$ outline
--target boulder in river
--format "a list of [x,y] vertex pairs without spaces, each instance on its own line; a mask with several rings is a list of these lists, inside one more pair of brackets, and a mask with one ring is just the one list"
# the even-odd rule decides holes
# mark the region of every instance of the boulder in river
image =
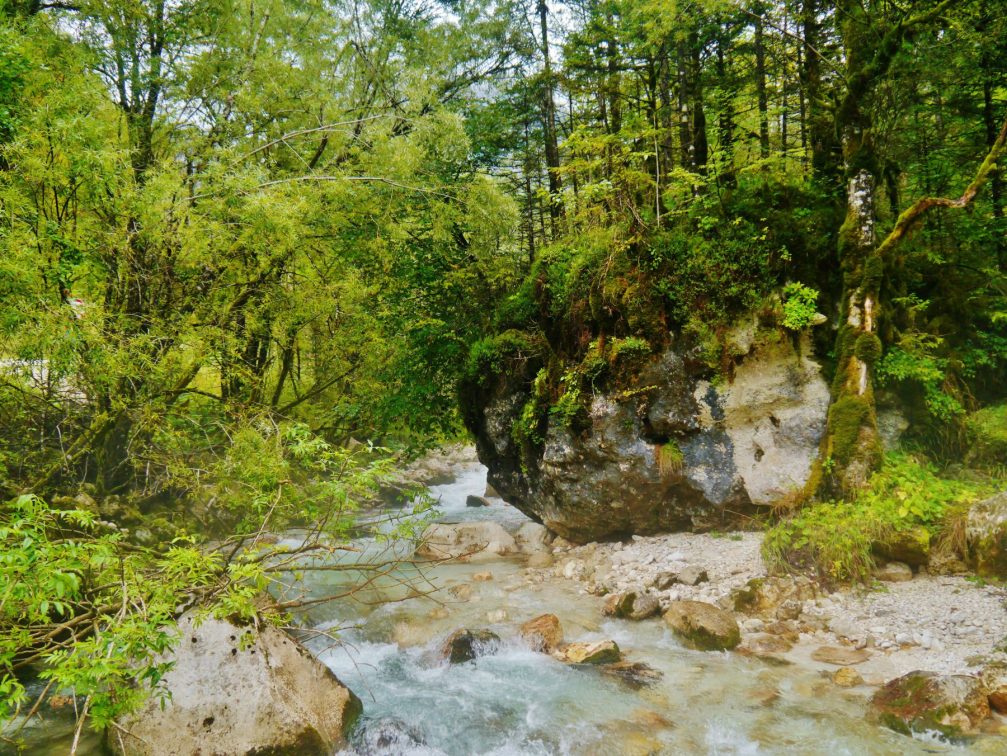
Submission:
[[497,556],[513,554],[517,552],[517,545],[513,537],[498,523],[489,521],[458,523],[436,523],[427,528],[416,551],[417,556],[435,559],[467,558],[472,560],[491,559]]
[[554,614],[543,614],[528,621],[521,625],[520,630],[521,637],[535,650],[550,654],[563,644],[563,632],[559,618]]
[[471,630],[463,628],[452,633],[444,642],[441,647],[441,656],[453,665],[470,661],[493,650],[500,642],[499,636],[489,630]]
[[873,695],[869,711],[870,718],[898,732],[908,734],[936,731],[947,737],[954,738],[976,734],[980,725],[990,714],[985,687],[980,679],[965,675],[941,675],[931,672],[915,671],[889,682]]
[[1007,578],[1007,490],[971,506],[966,521],[966,539],[969,565],[981,576]]
[[672,531],[726,529],[806,485],[825,429],[829,392],[807,334],[796,343],[773,330],[759,331],[753,320],[727,337],[737,358],[732,381],[717,382],[715,369],[704,359],[703,346],[684,335],[659,354],[643,357],[622,385],[601,387],[584,405],[576,427],[544,409],[534,442],[523,442],[515,431],[537,407],[533,384],[542,364],[534,356],[517,365],[508,362],[498,374],[477,376],[464,386],[466,423],[475,436],[480,459],[488,468],[488,480],[505,500],[556,533],[578,544],[618,536]]
[[619,662],[621,658],[621,652],[617,644],[611,640],[592,642],[580,642],[563,645],[553,653],[553,656],[561,661],[572,664],[607,664]]
[[987,689],[989,705],[1000,714],[1007,714],[1007,664],[1000,662],[990,664],[984,668],[981,674],[981,678]]
[[687,646],[700,650],[729,650],[738,646],[741,639],[739,626],[731,613],[714,605],[699,601],[683,600],[671,602],[664,616],[664,620],[675,633]]
[[155,695],[136,712],[124,718],[108,731],[108,744],[115,753],[134,756],[174,753],[183,754],[211,753],[242,754],[280,753],[330,754],[345,745],[345,736],[363,709],[358,698],[305,648],[272,625],[262,625],[257,631],[210,617],[197,624],[191,614],[179,620],[180,640],[164,660],[174,662],[161,681],[170,698],[163,706]]
[[635,620],[643,620],[658,614],[660,610],[660,605],[656,596],[642,591],[629,591],[620,593],[610,594],[603,605],[603,614],[611,617]]
[[492,503],[484,497],[470,494],[466,498],[466,507],[473,508],[492,506]]

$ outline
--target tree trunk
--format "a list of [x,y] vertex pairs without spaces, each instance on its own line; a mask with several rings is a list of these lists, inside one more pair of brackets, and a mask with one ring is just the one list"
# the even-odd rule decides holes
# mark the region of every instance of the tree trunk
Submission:
[[768,102],[766,72],[766,57],[763,15],[766,9],[761,3],[757,3],[754,11],[756,15],[754,33],[755,71],[759,119],[759,133],[760,157],[764,159],[769,157],[770,147],[768,113]]
[[550,214],[553,225],[553,237],[558,233],[557,225],[563,214],[563,207],[560,197],[562,186],[559,173],[560,165],[554,96],[554,87],[549,47],[548,30],[548,12],[546,0],[538,0],[538,10],[542,43],[543,65],[543,96],[542,101],[544,144],[550,197]]

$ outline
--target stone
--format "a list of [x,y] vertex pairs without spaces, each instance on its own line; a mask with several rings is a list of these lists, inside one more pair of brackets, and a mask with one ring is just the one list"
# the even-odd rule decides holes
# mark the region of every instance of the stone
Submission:
[[538,569],[547,568],[553,565],[554,561],[554,558],[550,552],[538,552],[530,555],[526,563],[528,567]]
[[485,582],[492,581],[494,578],[492,572],[485,571],[483,572],[475,573],[472,577],[473,581],[478,582]]
[[555,658],[566,663],[577,664],[606,664],[618,662],[621,658],[621,653],[617,644],[611,640],[565,644],[552,653]]
[[931,541],[930,532],[924,527],[919,526],[904,530],[900,530],[892,533],[882,541],[873,544],[872,550],[878,556],[884,560],[904,563],[917,568],[926,565],[929,561],[931,549]]
[[803,609],[803,603],[795,599],[787,599],[779,605],[776,611],[776,617],[781,620],[795,620],[799,618]]
[[389,716],[375,721],[368,721],[364,727],[360,737],[360,744],[354,753],[363,756],[369,756],[375,754],[422,752],[425,743],[422,731],[401,720]]
[[812,652],[811,657],[815,661],[838,666],[847,666],[859,664],[867,661],[870,657],[870,653],[864,649],[857,649],[841,646],[820,646]]
[[735,369],[732,382],[714,386],[702,356],[702,344],[688,335],[677,335],[671,347],[636,366],[627,377],[631,384],[649,388],[629,397],[598,391],[585,412],[583,427],[575,431],[549,415],[541,444],[518,444],[512,432],[528,402],[538,362],[530,360],[518,370],[512,367],[461,387],[472,402],[465,419],[494,486],[505,500],[565,539],[580,543],[633,534],[688,530],[728,529],[808,483],[825,428],[830,393],[807,333],[790,340],[756,329]]
[[879,580],[886,582],[904,582],[911,581],[913,577],[912,569],[907,564],[900,562],[893,561],[887,563],[875,571],[875,577]]
[[677,582],[684,585],[693,586],[710,581],[706,570],[697,566],[689,565],[677,573]]
[[416,551],[416,556],[438,560],[463,558],[476,559],[491,559],[495,557],[516,553],[518,549],[514,538],[498,523],[490,521],[479,521],[452,524],[444,523],[433,524],[427,528]]
[[447,590],[452,597],[460,601],[467,601],[473,596],[473,587],[469,584],[460,584],[458,585],[452,586]]
[[159,661],[173,662],[160,683],[170,696],[162,704],[159,696],[152,696],[139,710],[118,720],[118,726],[109,730],[108,745],[116,754],[148,756],[170,753],[275,753],[330,754],[346,746],[345,737],[363,710],[359,699],[307,650],[276,627],[263,622],[256,630],[209,617],[196,624],[191,613],[179,619],[180,642]]
[[1007,663],[1001,662],[996,662],[989,665],[982,670],[980,677],[988,693],[988,700],[991,708],[1001,714],[1007,714]]
[[656,615],[660,610],[660,604],[657,598],[651,594],[643,592],[629,591],[628,592],[611,594],[607,597],[602,611],[605,616],[635,620],[639,621]]
[[631,688],[638,689],[655,683],[663,679],[663,673],[647,664],[640,662],[621,661],[613,663],[600,665],[599,669],[602,673],[617,679]]
[[546,653],[552,653],[562,646],[564,638],[561,624],[559,618],[554,614],[543,614],[522,624],[519,631],[521,636],[532,649]]
[[859,686],[865,683],[860,673],[851,667],[847,666],[843,666],[836,670],[832,675],[832,680],[837,686],[846,688]]
[[820,594],[818,587],[815,583],[805,578],[797,577],[766,577],[750,579],[744,587],[733,590],[730,597],[735,611],[747,614],[757,614],[769,617],[775,615],[777,608],[787,600],[794,600],[802,603],[817,598]]
[[667,590],[678,583],[678,572],[665,571],[657,574],[651,584],[655,588],[660,591],[664,591]]
[[700,650],[731,650],[740,644],[740,630],[736,621],[731,613],[711,604],[697,601],[682,600],[671,602],[664,616],[665,621],[687,646]]
[[977,734],[981,724],[990,714],[985,688],[978,678],[965,675],[939,675],[933,672],[915,671],[889,682],[874,694],[870,701],[869,718],[903,734],[922,733],[935,730],[946,737],[955,738]]
[[967,549],[966,561],[979,576],[1007,578],[1007,490],[971,506],[967,515],[965,528]]
[[506,621],[509,617],[507,610],[503,609],[490,610],[486,615],[487,621],[493,624],[497,624]]
[[466,662],[491,652],[498,646],[500,639],[496,634],[486,630],[479,630],[473,631],[463,628],[453,632],[444,642],[441,647],[441,656],[451,664],[457,664]]
[[739,653],[755,656],[763,656],[789,652],[793,647],[792,642],[782,637],[766,633],[757,633],[746,637],[741,645],[737,649]]
[[492,506],[492,503],[484,497],[476,495],[468,495],[466,498],[466,507],[473,508]]
[[514,538],[520,550],[524,553],[530,554],[539,553],[547,551],[551,539],[551,535],[547,529],[541,524],[532,522],[528,522],[521,525],[515,533]]

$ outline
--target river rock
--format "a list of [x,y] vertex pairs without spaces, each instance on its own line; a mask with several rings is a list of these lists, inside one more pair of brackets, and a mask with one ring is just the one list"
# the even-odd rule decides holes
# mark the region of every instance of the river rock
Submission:
[[963,675],[939,675],[933,672],[915,671],[889,682],[873,695],[869,712],[871,718],[898,732],[905,734],[937,731],[952,738],[976,734],[980,725],[990,714],[985,688],[979,678]]
[[740,630],[736,621],[731,613],[714,605],[698,601],[682,600],[671,602],[664,616],[664,620],[671,628],[688,646],[701,650],[731,650],[740,644]]
[[547,529],[542,525],[538,523],[529,522],[521,525],[515,533],[514,538],[520,550],[525,553],[530,554],[539,553],[547,551],[551,539],[551,535]]
[[989,704],[997,713],[1007,714],[1007,664],[1000,662],[988,665],[982,672],[981,678],[987,690]]
[[484,497],[475,495],[468,495],[466,498],[466,507],[473,508],[484,507],[488,507],[492,505],[490,501]]
[[789,652],[793,647],[792,643],[785,638],[767,633],[758,633],[745,637],[744,642],[737,649],[739,653],[757,656],[764,656]]
[[617,644],[611,640],[593,642],[583,642],[567,644],[560,647],[552,654],[555,658],[566,663],[577,664],[606,664],[618,662],[621,658],[621,653]]
[[500,640],[496,634],[487,630],[479,630],[473,631],[463,628],[452,633],[443,643],[441,649],[441,656],[452,664],[463,663],[474,659],[478,656],[487,654],[498,645]]
[[820,646],[812,652],[811,658],[816,661],[828,664],[840,666],[846,666],[859,664],[867,661],[870,657],[870,653],[864,649],[857,649],[841,646]]
[[731,604],[736,612],[761,615],[768,618],[776,615],[778,607],[785,602],[791,600],[802,603],[816,598],[821,594],[818,586],[806,577],[781,576],[777,577],[754,578],[748,581],[744,587],[736,589],[731,593]]
[[176,647],[162,659],[174,663],[161,680],[170,697],[164,704],[154,695],[138,711],[123,718],[109,733],[108,743],[114,753],[145,756],[206,753],[235,754],[272,753],[330,754],[346,745],[345,736],[361,712],[361,701],[305,648],[271,625],[263,624],[257,631],[210,617],[196,623],[191,615],[184,615],[179,622],[180,639]]
[[554,558],[550,552],[539,552],[531,554],[528,558],[527,563],[527,567],[541,569],[551,567],[554,563]]
[[630,395],[600,390],[594,394],[581,426],[574,430],[547,413],[542,444],[518,444],[513,431],[529,401],[541,360],[533,357],[493,375],[481,375],[463,386],[467,407],[465,422],[476,438],[479,457],[488,468],[489,481],[509,503],[545,525],[551,531],[579,543],[617,536],[698,529],[725,529],[800,488],[808,481],[825,427],[830,393],[806,333],[795,342],[773,333],[745,341],[731,383],[714,384],[714,371],[703,361],[702,345],[680,336],[674,345],[637,367],[631,384],[648,388]]
[[899,562],[892,561],[887,563],[875,571],[875,577],[880,580],[886,582],[906,582],[912,580],[913,576],[911,568],[906,564]]
[[559,618],[554,614],[543,614],[528,621],[520,626],[520,635],[530,647],[537,651],[552,653],[562,645],[564,639],[562,627]]
[[367,722],[353,752],[355,756],[382,756],[389,753],[408,753],[421,751],[424,744],[423,734],[419,729],[395,718],[387,717],[375,721]]
[[427,528],[416,551],[417,556],[434,559],[469,558],[474,560],[481,559],[491,559],[495,556],[509,555],[517,552],[517,545],[513,537],[498,523],[490,521],[479,521],[453,524],[443,523],[433,524]]
[[836,670],[832,675],[832,680],[838,687],[856,687],[865,683],[860,673],[851,667],[847,666],[843,666]]
[[972,506],[967,515],[966,524],[967,562],[980,576],[1007,578],[1007,490]]
[[663,673],[647,664],[640,662],[621,661],[613,663],[599,665],[599,669],[602,673],[615,678],[632,688],[636,689],[656,683],[662,679]]
[[622,593],[610,594],[606,599],[602,612],[605,616],[635,620],[642,620],[656,615],[660,610],[660,604],[657,598],[651,594],[643,592],[630,591]]

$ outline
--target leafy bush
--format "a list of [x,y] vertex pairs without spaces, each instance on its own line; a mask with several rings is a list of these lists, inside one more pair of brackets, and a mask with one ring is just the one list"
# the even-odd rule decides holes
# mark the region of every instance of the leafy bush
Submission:
[[854,501],[817,503],[803,509],[769,529],[763,544],[763,554],[769,564],[778,568],[794,568],[813,571],[822,576],[841,581],[868,582],[875,564],[872,550],[922,526],[935,538],[941,534],[946,524],[971,503],[992,493],[998,488],[995,481],[978,482],[941,476],[929,461],[909,454],[895,453],[886,457],[884,467],[871,478],[869,485]]
[[970,463],[993,467],[1007,467],[1007,403],[981,409],[971,415],[966,422],[966,428],[970,444],[968,459]]
[[791,330],[801,330],[813,324],[817,314],[817,300],[820,292],[800,283],[792,282],[785,286],[783,292],[783,309],[784,313],[783,326]]

